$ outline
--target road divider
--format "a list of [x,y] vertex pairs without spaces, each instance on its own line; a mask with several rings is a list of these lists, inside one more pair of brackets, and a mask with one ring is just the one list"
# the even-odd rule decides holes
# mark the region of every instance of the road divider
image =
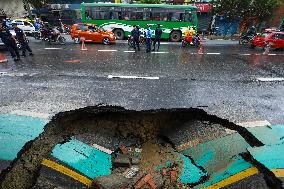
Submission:
[[108,75],[108,78],[111,79],[115,78],[130,79],[146,79],[153,80],[157,80],[160,78],[158,77],[151,77],[137,76],[124,76],[120,75],[116,76],[114,75]]

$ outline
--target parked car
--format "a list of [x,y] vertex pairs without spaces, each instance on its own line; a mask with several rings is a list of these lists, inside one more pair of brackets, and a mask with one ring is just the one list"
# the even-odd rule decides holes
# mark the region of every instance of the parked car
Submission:
[[99,27],[94,24],[91,24],[80,23],[72,25],[71,30],[71,36],[75,43],[80,43],[82,37],[86,39],[84,40],[87,42],[93,42],[102,43],[106,45],[113,43],[115,43],[116,38],[112,32],[108,32]]
[[32,35],[35,31],[35,29],[34,25],[30,22],[24,20],[16,19],[17,20],[13,20],[12,22],[13,23],[11,24],[16,23],[19,28],[23,30],[26,34]]
[[279,48],[284,48],[284,32],[264,32],[254,37],[253,41],[252,39],[251,47],[262,47],[264,48],[268,46],[272,48],[278,49]]

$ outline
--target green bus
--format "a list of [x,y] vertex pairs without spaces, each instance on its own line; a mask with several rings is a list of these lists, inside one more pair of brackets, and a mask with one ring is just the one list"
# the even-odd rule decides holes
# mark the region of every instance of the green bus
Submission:
[[141,28],[142,32],[146,29],[146,25],[150,25],[153,30],[155,29],[157,24],[161,24],[161,29],[163,30],[162,39],[167,39],[176,42],[181,40],[183,34],[188,26],[193,26],[197,29],[198,20],[197,19],[197,7],[188,5],[177,5],[155,4],[130,4],[108,3],[81,3],[82,19],[83,23],[90,23],[95,24],[104,29],[108,31],[113,31],[117,39],[123,39],[130,34],[133,28],[133,25],[137,25]]

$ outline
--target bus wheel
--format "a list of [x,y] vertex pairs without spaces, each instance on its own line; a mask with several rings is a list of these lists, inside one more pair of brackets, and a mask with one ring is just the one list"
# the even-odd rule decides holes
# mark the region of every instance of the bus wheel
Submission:
[[115,36],[118,40],[120,40],[124,39],[124,31],[121,29],[115,29],[113,32]]
[[181,40],[181,32],[179,31],[172,31],[170,35],[170,40],[173,42],[177,42]]

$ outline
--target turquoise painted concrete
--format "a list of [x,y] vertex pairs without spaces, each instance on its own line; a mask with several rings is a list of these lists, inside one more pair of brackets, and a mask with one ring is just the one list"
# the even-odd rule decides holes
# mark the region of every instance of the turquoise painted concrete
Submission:
[[185,184],[192,184],[196,183],[200,181],[202,177],[207,176],[207,173],[202,170],[198,167],[192,163],[192,160],[185,156],[181,154],[181,157],[183,161],[183,167],[182,174],[179,178],[180,181]]
[[0,115],[0,159],[3,160],[12,160],[16,157],[18,152],[21,150],[25,143],[35,138],[40,135],[39,134],[43,132],[43,128],[47,122],[48,121],[43,119],[25,116],[12,115],[8,114],[4,114]]
[[273,126],[258,127],[248,128],[249,131],[257,138],[265,144],[269,145],[270,144],[275,144],[280,143],[284,141],[284,125],[271,125]]
[[100,151],[82,142],[75,139],[72,139],[72,140],[66,143],[62,144],[58,144],[53,150],[51,155],[63,162],[74,169],[77,170],[86,176],[92,179],[99,176],[102,176],[111,174],[112,162],[111,155],[108,154]]
[[195,187],[193,188],[201,188],[209,186],[219,182],[236,174],[247,169],[252,167],[252,164],[249,163],[245,161],[242,157],[238,156],[235,156],[233,159],[232,163],[228,165],[225,169],[226,170],[221,170],[218,172],[216,172],[211,175],[210,176],[209,180],[202,184]]
[[271,145],[266,145],[261,147],[253,148],[249,148],[248,150],[250,153],[254,158],[256,160],[265,166],[266,168],[271,169],[277,169],[284,168],[284,140],[283,143]]
[[210,175],[220,170],[224,170],[227,166],[233,162],[233,157],[239,154],[239,153],[246,152],[247,147],[250,147],[248,143],[237,133],[235,133],[219,138],[203,143],[191,148],[181,151],[182,154],[187,155],[193,158],[197,165],[201,166],[207,170]]

